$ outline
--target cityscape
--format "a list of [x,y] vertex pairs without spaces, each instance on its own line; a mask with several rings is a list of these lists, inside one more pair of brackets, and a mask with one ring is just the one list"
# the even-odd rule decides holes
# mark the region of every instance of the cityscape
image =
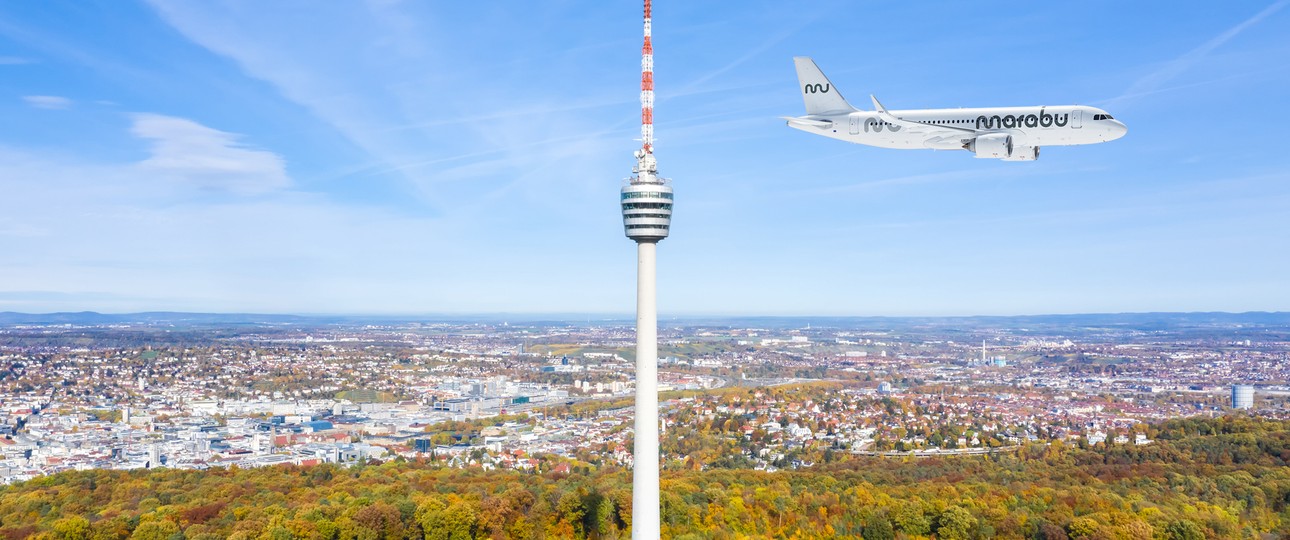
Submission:
[[[0,331],[2,427],[0,477],[6,484],[68,470],[341,464],[394,459],[438,459],[453,467],[549,470],[631,465],[634,334],[628,321],[331,321],[284,317],[228,323],[177,314],[102,322],[64,322],[29,315],[36,323],[8,322]],[[674,321],[659,328],[663,468],[746,468],[769,471],[809,467],[825,455],[917,456],[998,451],[1028,444],[1152,444],[1148,425],[1172,418],[1242,414],[1290,420],[1290,317],[1283,314],[1159,315],[955,319],[754,319]],[[700,431],[727,434],[735,443],[726,453],[696,453],[685,441],[698,441]]]
[[0,540],[991,540],[1290,540],[1290,213],[1290,163],[1276,122],[1251,122],[1290,100],[1288,0],[1241,4],[1031,4],[992,9],[966,2],[865,4],[833,0],[812,3],[560,2],[554,3],[61,1],[0,3],[0,416]]

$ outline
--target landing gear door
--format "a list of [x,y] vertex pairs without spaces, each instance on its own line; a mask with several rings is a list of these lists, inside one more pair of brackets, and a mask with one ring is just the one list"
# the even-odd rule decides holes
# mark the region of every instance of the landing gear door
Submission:
[[858,116],[854,115],[849,115],[849,133],[853,135],[859,134],[860,130],[860,120]]
[[1082,110],[1074,110],[1071,114],[1071,119],[1072,127],[1076,129],[1082,128]]

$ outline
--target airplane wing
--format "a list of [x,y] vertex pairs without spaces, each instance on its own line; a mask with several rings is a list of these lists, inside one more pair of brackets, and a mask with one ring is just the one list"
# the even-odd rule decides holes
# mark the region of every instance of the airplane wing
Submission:
[[949,132],[944,135],[935,135],[927,137],[923,142],[924,147],[941,150],[956,150],[964,148],[965,143],[973,137],[966,134],[955,132]]
[[903,119],[897,117],[888,112],[886,108],[881,104],[875,96],[871,95],[871,99],[874,105],[876,111],[884,121],[907,128],[914,132],[922,133],[940,131],[947,131],[973,135],[985,133],[985,131],[969,128],[929,123]]

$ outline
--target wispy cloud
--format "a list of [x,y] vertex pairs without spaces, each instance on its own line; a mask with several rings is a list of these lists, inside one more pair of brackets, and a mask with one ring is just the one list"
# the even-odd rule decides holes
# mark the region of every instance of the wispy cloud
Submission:
[[763,54],[773,47],[801,30],[808,23],[803,23],[793,28],[783,31],[769,39],[750,51],[722,67],[707,73],[681,87],[676,93],[682,95],[698,92],[701,87],[709,81]]
[[65,97],[45,95],[30,95],[28,96],[23,96],[23,100],[33,107],[44,109],[61,110],[71,108],[73,101]]
[[171,79],[171,74],[156,73],[141,69],[121,60],[114,59],[106,48],[84,46],[78,39],[45,30],[37,25],[24,24],[18,18],[0,17],[0,35],[31,50],[39,52],[43,60],[38,61],[24,57],[5,57],[14,59],[14,64],[38,63],[47,61],[52,64],[71,62],[89,69],[108,80],[138,84],[160,85]]
[[36,60],[29,58],[14,56],[0,56],[0,65],[23,65],[36,63]]
[[1290,0],[1279,0],[1258,13],[1188,52],[1165,64],[1159,69],[1139,79],[1120,95],[1107,101],[1108,104],[1117,104],[1138,97],[1154,93],[1171,80],[1185,72],[1208,56],[1215,50],[1249,28],[1257,24],[1290,4]]
[[1268,68],[1239,73],[1217,78],[1190,83],[1158,87],[1136,93],[1123,93],[1114,97],[1090,102],[1091,105],[1107,105],[1156,94],[1202,87],[1260,76],[1290,69],[1288,65],[1281,64],[1272,66]]
[[[416,32],[406,20],[417,7],[403,4],[372,4],[365,10],[338,4],[322,11],[334,21],[347,21],[327,29],[296,27],[284,33],[274,20],[295,15],[288,10],[268,10],[261,20],[248,21],[232,10],[210,5],[151,0],[161,18],[194,43],[234,62],[247,76],[268,82],[283,97],[299,105],[366,154],[372,165],[362,168],[367,181],[390,182],[429,208],[451,212],[538,167],[554,158],[536,151],[532,142],[585,134],[589,129],[567,122],[569,99],[529,95],[531,104],[510,112],[524,116],[523,122],[499,109],[511,101],[510,86],[480,58],[467,62],[440,54],[435,40],[448,39],[431,32]],[[370,49],[335,48],[341,34],[350,41],[374,43]],[[594,107],[605,101],[591,96],[573,99],[573,108]],[[515,77],[513,72],[501,71],[503,77]],[[399,81],[381,84],[374,81]]]
[[[477,220],[403,215],[293,190],[283,190],[257,197],[193,197],[181,190],[168,189],[173,171],[130,164],[87,161],[84,156],[39,153],[0,146],[0,219],[0,242],[11,256],[0,268],[0,305],[27,311],[77,310],[134,311],[155,309],[280,312],[419,312],[515,310],[514,294],[521,289],[548,287],[550,300],[529,304],[528,310],[580,309],[580,301],[560,292],[579,289],[603,299],[598,309],[616,306],[614,283],[587,283],[586,274],[559,268],[570,252],[551,249],[531,227],[513,231],[511,239],[498,240],[476,226]],[[160,127],[149,133],[200,140],[235,136],[200,126]],[[540,261],[533,266],[558,270],[544,275],[527,268],[512,270],[515,260]],[[25,297],[23,291],[68,292],[69,298]],[[577,250],[581,238],[565,238],[562,246]],[[584,266],[604,272],[604,263],[591,258]],[[102,298],[82,291],[110,291],[120,297]]]
[[159,173],[169,178],[204,189],[247,195],[259,194],[284,188],[290,185],[283,158],[272,152],[245,147],[238,140],[238,135],[217,130],[187,119],[151,114],[135,114],[131,132],[137,137],[153,141],[150,157],[138,164],[142,168]]
[[[774,34],[742,55],[719,68],[711,71],[679,87],[673,95],[685,95],[703,93],[708,90],[705,86],[708,82],[752,60],[762,56],[768,51],[831,13],[832,8],[824,6],[817,6],[812,13],[805,14],[794,24]],[[751,85],[741,85],[737,89],[747,88]],[[759,83],[752,86],[759,86],[765,83]]]

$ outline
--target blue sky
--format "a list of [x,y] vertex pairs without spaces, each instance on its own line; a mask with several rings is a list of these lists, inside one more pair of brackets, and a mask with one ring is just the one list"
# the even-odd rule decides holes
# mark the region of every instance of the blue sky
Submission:
[[[635,2],[227,2],[66,1],[0,3],[0,311],[185,311],[393,314],[505,312],[629,313],[634,309],[635,247],[622,233],[617,194],[638,144],[640,8]],[[1290,310],[1290,160],[1283,118],[1290,103],[1290,2],[1135,2],[1033,3],[1000,12],[966,3],[660,2],[655,6],[657,159],[678,193],[672,236],[659,246],[660,311],[667,314],[946,315],[1147,311]],[[955,152],[883,150],[815,137],[786,127],[778,116],[802,114],[791,56],[810,55],[858,107],[874,92],[890,108],[1083,104],[1103,107],[1130,126],[1126,138],[1102,145],[1047,148],[1036,163],[1004,163]]]

